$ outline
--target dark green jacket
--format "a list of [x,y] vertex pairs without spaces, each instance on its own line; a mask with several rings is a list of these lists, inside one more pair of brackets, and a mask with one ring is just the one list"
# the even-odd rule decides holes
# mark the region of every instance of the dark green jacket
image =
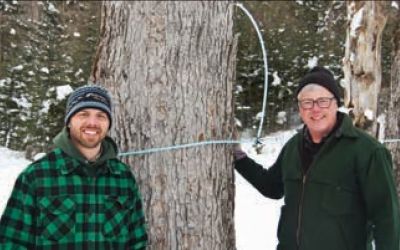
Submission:
[[281,215],[278,228],[278,237],[279,243],[277,249],[282,250],[367,250],[369,239],[373,234],[377,250],[399,250],[400,230],[399,205],[392,173],[392,166],[391,155],[385,147],[364,132],[354,127],[350,118],[346,114],[341,125],[326,141],[315,157],[306,174],[302,172],[301,163],[300,148],[303,138],[303,133],[298,133],[287,142],[280,153],[276,162],[267,170],[250,159],[246,158],[236,161],[235,166],[239,173],[264,195],[270,198],[278,199],[284,196],[284,205],[281,210]]
[[57,148],[41,159],[31,164],[19,176],[0,222],[0,249],[57,249],[61,250],[80,249],[101,249],[145,249],[147,242],[147,236],[141,199],[135,179],[128,167],[116,158],[117,154],[116,145],[109,137],[102,142],[103,153],[95,163],[88,163],[72,145],[65,130],[54,139]]

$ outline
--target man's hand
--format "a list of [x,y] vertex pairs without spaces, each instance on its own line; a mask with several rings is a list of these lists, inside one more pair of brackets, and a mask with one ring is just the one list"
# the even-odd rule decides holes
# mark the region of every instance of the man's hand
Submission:
[[[248,156],[247,155],[242,149],[240,143],[234,145],[234,156],[235,160],[239,160],[244,158]],[[239,136],[238,137],[238,132],[236,128],[236,126],[233,130],[232,134],[232,138],[236,141]]]
[[235,160],[239,160],[244,158],[248,156],[247,155],[241,148],[240,144],[236,144],[234,148],[234,156]]

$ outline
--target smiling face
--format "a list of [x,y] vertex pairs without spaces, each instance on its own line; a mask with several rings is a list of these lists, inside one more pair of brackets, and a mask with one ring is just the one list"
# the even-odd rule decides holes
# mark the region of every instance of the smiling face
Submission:
[[[335,125],[337,117],[337,110],[338,108],[336,100],[331,92],[325,88],[319,85],[315,84],[308,84],[300,91],[297,98],[298,98],[300,116],[303,121],[306,125],[309,130],[310,134],[312,138],[313,142],[318,143],[322,140],[322,138],[328,135]],[[307,108],[307,105],[312,106]]]
[[80,152],[84,155],[90,155],[95,154],[100,151],[101,142],[105,137],[108,131],[109,126],[110,122],[107,114],[99,109],[90,108],[86,108],[81,110],[72,116],[69,123],[69,129],[70,137],[72,142]]

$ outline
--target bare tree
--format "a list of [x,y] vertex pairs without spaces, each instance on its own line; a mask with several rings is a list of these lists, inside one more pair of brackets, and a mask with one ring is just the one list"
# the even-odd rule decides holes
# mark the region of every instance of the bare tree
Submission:
[[[233,128],[232,89],[235,71],[236,44],[233,34],[233,6],[230,2],[172,1],[104,1],[102,8],[101,38],[93,68],[91,80],[107,87],[113,93],[115,106],[112,134],[122,151],[134,150],[187,143],[204,140],[223,139],[230,137]],[[227,145],[210,145],[206,146],[130,157],[126,159],[138,180],[143,196],[146,215],[149,227],[150,244],[149,249],[235,249],[233,214],[234,198],[234,186],[231,147]]]
[[343,62],[343,67],[345,79],[345,99],[344,97],[345,106],[351,109],[350,113],[353,117],[355,125],[366,130],[374,136],[376,136],[377,130],[376,117],[378,101],[378,95],[380,91],[381,83],[381,48],[382,32],[385,26],[387,17],[384,13],[384,5],[387,3],[380,1],[347,1],[348,22],[345,55]]
[[[399,138],[400,132],[400,69],[400,12],[398,9],[393,21],[396,25],[393,34],[392,42],[393,44],[392,57],[393,59],[391,67],[391,77],[390,98],[388,114],[388,122],[386,130],[386,138]],[[400,142],[389,142],[388,147],[391,151],[393,157],[395,173],[395,177],[397,185],[397,190],[400,198]]]

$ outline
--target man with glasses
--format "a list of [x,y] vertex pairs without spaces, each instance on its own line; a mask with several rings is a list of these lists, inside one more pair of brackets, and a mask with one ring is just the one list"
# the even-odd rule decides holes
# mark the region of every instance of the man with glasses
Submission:
[[338,111],[340,100],[339,88],[331,72],[325,68],[316,66],[300,80],[296,95],[300,116],[304,124],[303,128],[285,144],[276,161],[270,168],[266,169],[252,160],[238,147],[235,151],[235,169],[265,196],[274,199],[284,198],[278,229],[278,250],[351,250],[361,250],[370,249],[373,239],[376,250],[399,250],[400,228],[399,204],[393,177],[391,156],[388,150],[376,140],[361,130],[353,126],[352,121],[348,115]]
[[17,180],[12,193],[0,222],[0,249],[4,250],[11,249],[118,249],[145,249],[147,244],[147,235],[141,197],[136,181],[129,168],[117,158],[117,147],[115,143],[107,134],[112,124],[111,98],[107,90],[97,85],[87,85],[77,89],[68,97],[65,119],[65,126],[54,140],[56,148],[41,159],[33,163],[21,173]]

